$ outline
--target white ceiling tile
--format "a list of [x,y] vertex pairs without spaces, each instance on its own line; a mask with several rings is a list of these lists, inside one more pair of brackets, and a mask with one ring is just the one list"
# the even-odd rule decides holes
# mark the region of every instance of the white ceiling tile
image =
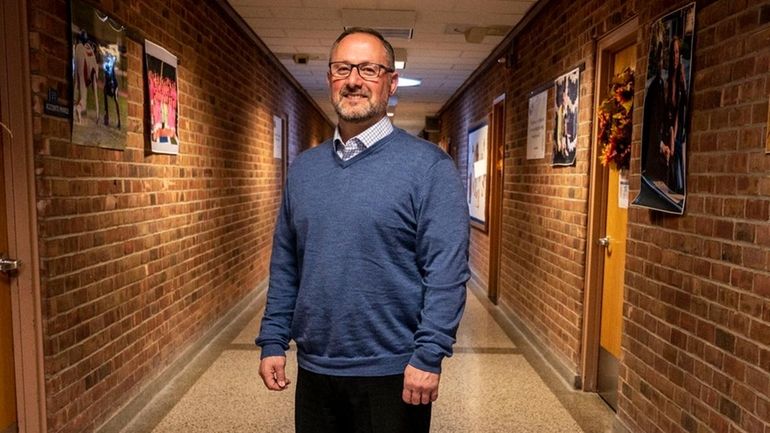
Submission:
[[[463,34],[445,34],[448,25],[472,25],[481,26],[500,25],[513,26],[533,1],[503,0],[283,0],[279,3],[272,0],[230,0],[234,7],[324,111],[333,122],[337,120],[328,98],[328,90],[326,80],[328,51],[332,42],[342,30],[340,9],[347,8],[382,10],[415,10],[417,19],[412,40],[392,39],[393,46],[407,49],[407,69],[400,72],[401,76],[423,79],[423,86],[398,89],[399,100],[395,123],[417,128],[411,132],[418,132],[426,115],[434,114],[464,81],[502,40],[502,36],[495,37],[487,36],[480,45],[467,43]],[[311,54],[311,60],[305,65],[295,64],[291,57],[295,53]]]

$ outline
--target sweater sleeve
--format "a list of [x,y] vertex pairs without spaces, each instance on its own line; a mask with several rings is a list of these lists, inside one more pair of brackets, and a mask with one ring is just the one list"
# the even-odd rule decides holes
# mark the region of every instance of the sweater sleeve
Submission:
[[443,158],[430,168],[420,186],[417,233],[417,254],[424,292],[423,307],[419,324],[415,337],[415,351],[408,363],[421,370],[437,373],[441,372],[441,363],[444,357],[451,356],[456,334],[466,301],[466,283],[470,276],[468,265],[469,223],[469,214],[464,191],[458,172],[449,158]]
[[297,296],[299,280],[295,230],[291,224],[289,192],[286,188],[275,228],[270,266],[270,272],[265,311],[261,324],[260,333],[255,342],[261,349],[261,358],[269,356],[283,356],[288,347],[291,336],[291,325]]

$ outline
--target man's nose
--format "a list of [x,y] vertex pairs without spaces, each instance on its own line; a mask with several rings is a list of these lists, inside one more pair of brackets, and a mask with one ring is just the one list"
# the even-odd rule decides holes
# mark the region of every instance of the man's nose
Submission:
[[346,79],[346,81],[350,87],[351,86],[360,87],[364,80],[363,79],[360,75],[358,67],[356,66],[357,67],[353,67],[350,73]]

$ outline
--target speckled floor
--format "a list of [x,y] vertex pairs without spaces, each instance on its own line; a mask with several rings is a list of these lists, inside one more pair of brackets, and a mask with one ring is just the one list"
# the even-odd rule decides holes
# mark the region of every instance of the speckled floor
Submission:
[[[487,310],[491,306],[481,294],[472,291],[469,296],[465,315],[461,324],[454,356],[445,361],[440,390],[440,398],[434,405],[431,431],[435,433],[586,432],[598,433],[612,431],[611,426],[614,415],[596,395],[570,390],[530,347],[518,347],[513,341],[521,341],[505,323],[506,333]],[[261,315],[254,306],[249,306],[171,380],[151,396],[132,403],[123,414],[104,426],[100,433],[118,432],[155,433],[209,433],[222,432],[293,433],[293,387],[284,392],[269,392],[262,385],[257,373],[259,354],[253,343]],[[296,359],[294,350],[288,353],[289,377],[296,377]]]

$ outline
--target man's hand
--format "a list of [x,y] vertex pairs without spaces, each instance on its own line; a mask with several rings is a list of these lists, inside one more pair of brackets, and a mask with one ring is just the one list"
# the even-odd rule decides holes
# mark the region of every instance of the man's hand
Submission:
[[402,396],[403,401],[408,404],[416,405],[423,404],[427,404],[434,401],[438,398],[438,390],[440,374],[432,373],[418,369],[408,364],[404,372],[404,386]]
[[259,368],[259,373],[266,387],[271,390],[280,391],[286,389],[291,382],[285,376],[285,372],[286,356],[269,356],[262,359]]

